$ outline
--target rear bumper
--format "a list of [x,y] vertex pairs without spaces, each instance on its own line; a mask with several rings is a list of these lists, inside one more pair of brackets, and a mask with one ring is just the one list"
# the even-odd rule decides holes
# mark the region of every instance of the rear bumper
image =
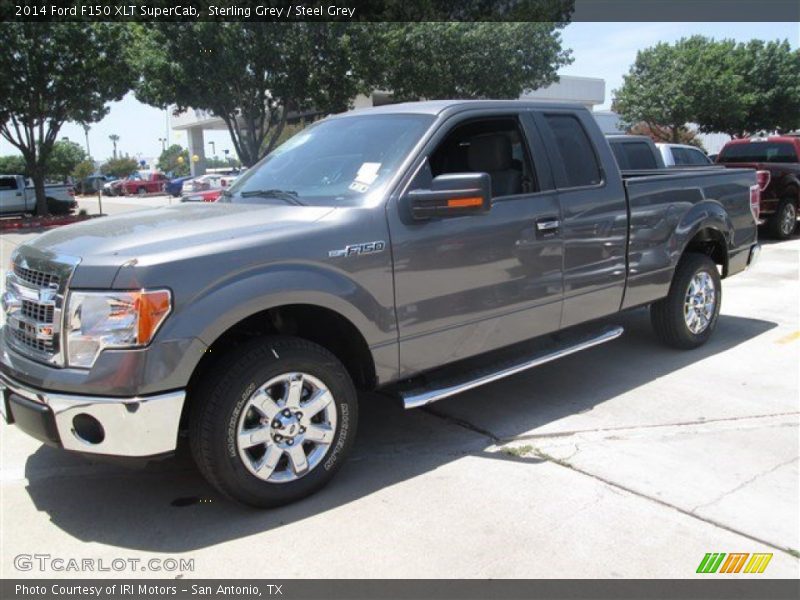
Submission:
[[118,398],[70,395],[34,389],[16,381],[0,372],[0,403],[6,422],[15,424],[28,434],[48,444],[76,452],[138,458],[160,455],[174,451],[177,444],[179,422],[185,398],[184,390],[144,397]]

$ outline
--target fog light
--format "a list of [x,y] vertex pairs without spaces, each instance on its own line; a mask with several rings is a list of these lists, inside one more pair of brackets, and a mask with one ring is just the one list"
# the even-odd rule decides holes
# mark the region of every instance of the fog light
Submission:
[[104,429],[101,424],[97,419],[90,415],[83,413],[76,415],[73,419],[73,432],[76,437],[82,441],[91,444],[98,444],[104,441],[105,435]]

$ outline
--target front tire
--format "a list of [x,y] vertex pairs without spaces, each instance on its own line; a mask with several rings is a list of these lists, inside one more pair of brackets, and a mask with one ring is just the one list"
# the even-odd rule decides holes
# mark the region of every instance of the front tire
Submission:
[[692,349],[704,344],[711,336],[717,324],[722,298],[721,279],[715,263],[705,254],[689,253],[682,258],[678,265],[667,297],[652,304],[650,310],[651,320],[655,333],[663,343],[678,349]]
[[769,229],[772,237],[782,240],[789,239],[792,235],[796,227],[797,211],[794,201],[789,198],[784,198],[779,204],[776,212],[769,221]]
[[245,504],[261,508],[275,507],[295,501],[318,491],[330,481],[343,463],[352,446],[356,431],[358,412],[356,392],[348,372],[335,356],[322,347],[302,339],[285,337],[266,337],[236,348],[220,362],[198,387],[190,420],[190,437],[193,456],[200,470],[209,482],[226,496]]

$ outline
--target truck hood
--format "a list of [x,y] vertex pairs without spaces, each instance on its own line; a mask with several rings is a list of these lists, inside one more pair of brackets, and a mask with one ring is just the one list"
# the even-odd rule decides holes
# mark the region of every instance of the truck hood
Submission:
[[160,262],[188,252],[196,254],[213,251],[216,245],[255,236],[262,240],[296,234],[311,228],[312,224],[335,209],[328,207],[265,205],[215,203],[184,204],[148,210],[136,211],[112,217],[104,217],[56,229],[41,235],[27,245],[47,255],[63,255],[81,258],[81,268],[92,265],[117,266],[131,259],[147,262]]

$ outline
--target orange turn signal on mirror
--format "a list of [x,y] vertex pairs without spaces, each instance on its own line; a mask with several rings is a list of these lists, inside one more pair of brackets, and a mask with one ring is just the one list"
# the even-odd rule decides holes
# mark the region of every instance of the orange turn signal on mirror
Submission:
[[465,198],[447,199],[447,208],[475,208],[483,206],[483,199],[480,197],[469,197]]

